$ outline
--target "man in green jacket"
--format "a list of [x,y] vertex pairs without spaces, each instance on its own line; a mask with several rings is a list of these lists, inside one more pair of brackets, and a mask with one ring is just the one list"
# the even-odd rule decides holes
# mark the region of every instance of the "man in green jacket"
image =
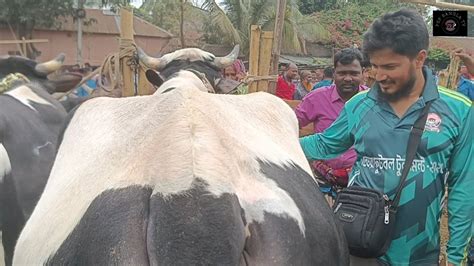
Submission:
[[402,191],[395,229],[390,247],[386,254],[375,261],[369,260],[361,263],[367,265],[381,263],[395,265],[437,265],[440,251],[439,221],[442,213],[441,204],[447,184],[449,197],[448,202],[450,239],[447,246],[448,262],[452,265],[458,265],[466,261],[468,244],[472,234],[472,225],[474,217],[474,164],[473,135],[474,119],[471,101],[459,93],[436,86],[436,81],[430,70],[423,66],[426,58],[429,44],[429,35],[422,17],[414,11],[405,9],[392,13],[387,13],[375,21],[364,35],[363,49],[376,73],[376,83],[371,90],[359,93],[347,102],[337,120],[324,132],[299,139],[300,143],[307,158],[314,160],[335,158],[354,145],[357,155],[357,159],[350,175],[349,185],[354,185],[376,189],[387,194],[392,198],[399,183],[403,164],[405,160],[408,138],[412,127],[426,103],[432,102],[420,145]]

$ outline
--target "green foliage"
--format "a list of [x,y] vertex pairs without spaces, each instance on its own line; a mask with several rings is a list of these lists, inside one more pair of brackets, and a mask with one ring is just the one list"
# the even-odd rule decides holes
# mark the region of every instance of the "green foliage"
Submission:
[[[285,52],[302,52],[302,45],[306,40],[341,48],[350,46],[354,44],[361,46],[362,36],[374,19],[389,11],[395,11],[402,7],[413,7],[425,12],[417,6],[400,2],[396,0],[353,0],[349,1],[343,0],[288,0],[285,14],[285,21],[283,27],[283,34],[282,47]],[[235,32],[239,33],[243,50],[247,50],[250,33],[250,25],[260,25],[262,29],[272,31],[274,26],[276,15],[276,5],[274,0],[206,0],[204,7],[211,12],[211,24],[217,26],[219,34],[222,34],[220,44],[231,44],[239,42]],[[215,3],[220,2],[221,7]]]
[[0,0],[0,21],[6,24],[10,24],[15,28],[22,26],[31,30],[35,26],[42,26],[51,27],[55,25],[57,17],[71,15],[73,14],[74,0],[38,0],[34,1],[24,0],[18,0],[12,1],[4,0]]
[[439,48],[433,48],[429,49],[428,54],[427,63],[433,66],[436,70],[445,69],[449,65],[450,61],[450,57],[448,52],[443,49]]
[[74,0],[74,4],[78,1],[83,1],[84,3],[84,7],[89,8],[105,7],[109,7],[110,9],[115,10],[119,7],[125,6],[129,6],[130,0]]
[[[330,34],[330,40],[325,44],[330,44],[336,47],[341,48],[349,47],[354,44],[361,46],[363,34],[376,18],[387,12],[394,11],[404,7],[416,8],[424,14],[425,10],[413,5],[404,3],[394,0],[369,0],[361,1],[353,1],[339,5],[337,9],[330,9],[315,13],[312,16],[316,22],[320,23]],[[326,43],[322,39],[320,43]]]
[[[234,4],[239,6],[233,6],[230,10],[240,10],[241,14],[234,14],[230,12],[225,13],[223,9],[219,6],[216,0],[205,0],[203,6],[210,12],[211,24],[215,25],[219,28],[220,32],[225,34],[221,35],[221,43],[228,44],[241,44],[243,43],[242,39],[247,39],[248,27],[247,29],[243,28],[245,24],[249,27],[246,22],[248,18],[246,15],[248,11],[244,8],[246,7],[238,1],[234,0],[227,1],[223,4],[227,6]],[[238,21],[235,20],[237,17],[242,20]]]
[[180,1],[174,0],[146,0],[139,9],[138,13],[148,21],[154,24],[175,34],[179,34],[180,12]]
[[202,19],[204,20],[202,40],[206,43],[213,44],[218,44],[223,42],[223,36],[226,36],[225,35],[217,25],[212,22],[212,17],[210,16],[206,16]]
[[110,5],[114,7],[127,6],[130,2],[130,0],[101,0],[102,7],[103,6],[105,6]]
[[300,0],[298,4],[298,7],[301,13],[305,15],[308,15],[313,13],[324,9],[326,1],[312,0]]
[[[298,7],[301,13],[305,15],[309,15],[313,13],[321,11],[326,10],[336,9],[341,7],[347,2],[343,0],[299,0],[298,3]],[[356,0],[352,0],[353,3],[366,2],[364,1]]]
[[[34,27],[60,28],[62,26],[57,18],[70,16],[74,17],[77,6],[77,0],[13,0],[0,0],[0,23],[11,26],[16,33],[16,37],[20,39],[24,37],[31,40]],[[101,4],[108,4],[112,6],[117,6],[126,5],[130,0],[101,0]],[[32,43],[27,46],[27,56],[34,59],[41,53],[37,50]],[[86,0],[80,0],[85,4]]]
[[[264,31],[273,31],[276,18],[276,4],[275,0],[205,0],[204,8],[210,12],[211,16],[211,24],[219,28],[218,32],[222,34],[218,44],[224,44],[231,45],[236,43],[240,43],[244,53],[248,52],[250,32],[250,25],[260,25]],[[301,53],[304,40],[313,36],[320,38],[329,39],[329,35],[325,29],[319,23],[315,23],[309,16],[305,16],[299,12],[298,0],[289,0],[286,7],[283,28],[283,35],[282,46],[284,51]],[[216,3],[219,2],[220,6]]]
[[[411,5],[394,0],[297,0],[288,0],[285,12],[282,46],[285,52],[299,53],[304,52],[302,46],[306,40],[337,47],[345,47],[355,44],[360,45],[363,33],[367,30],[373,20],[384,13],[397,10],[401,7]],[[203,29],[203,40],[208,43],[232,45],[237,43],[241,44],[244,53],[248,52],[250,32],[250,25],[259,25],[264,30],[273,31],[276,15],[276,0],[203,0],[202,8],[208,12],[208,17],[204,11],[198,19],[196,14],[186,13],[185,20],[199,19],[204,22]],[[179,1],[173,0],[146,0],[137,13],[149,21],[177,35],[179,26]],[[185,12],[189,12],[192,8],[187,8]]]

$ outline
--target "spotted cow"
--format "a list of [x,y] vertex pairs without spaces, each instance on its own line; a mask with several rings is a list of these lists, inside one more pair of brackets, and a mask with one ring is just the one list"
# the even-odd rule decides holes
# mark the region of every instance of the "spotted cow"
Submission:
[[[204,67],[189,68],[192,62],[215,67],[215,57],[197,49],[177,53],[167,58],[167,64],[173,64],[174,60],[187,60],[187,68],[171,74],[153,95],[123,98],[96,98],[83,103],[70,118],[49,179],[44,192],[18,241],[14,258],[15,265],[63,264],[98,265],[240,265],[347,265],[349,261],[347,245],[343,234],[318,188],[298,141],[298,126],[294,111],[280,99],[267,93],[255,93],[247,95],[223,95],[207,93],[217,84],[208,80],[211,76]],[[231,57],[226,63],[233,63]]]
[[81,76],[69,75],[59,75],[56,79],[48,80],[47,75],[60,68],[64,59],[64,55],[60,55],[55,59],[44,63],[38,64],[34,61],[22,57],[10,56],[0,57],[0,79],[1,83],[0,104],[0,221],[2,232],[2,240],[5,251],[5,264],[10,265],[12,260],[15,243],[25,222],[32,212],[34,207],[40,196],[50,172],[56,152],[58,136],[67,114],[62,105],[49,94],[58,91],[64,91],[73,87],[81,80]]

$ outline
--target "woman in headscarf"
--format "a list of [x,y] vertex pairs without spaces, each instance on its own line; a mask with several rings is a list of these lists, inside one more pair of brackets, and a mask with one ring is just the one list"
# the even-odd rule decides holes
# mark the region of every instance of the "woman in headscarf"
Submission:
[[294,100],[301,100],[311,91],[312,87],[312,77],[311,72],[307,70],[304,70],[300,72],[300,81],[297,86],[293,97]]
[[[246,71],[245,67],[243,63],[240,59],[236,59],[233,64],[227,67],[223,70],[223,74],[225,78],[230,79],[237,81],[242,82],[246,75]],[[247,94],[248,92],[248,88],[247,84],[243,83],[237,88],[237,89],[235,93],[233,94]]]

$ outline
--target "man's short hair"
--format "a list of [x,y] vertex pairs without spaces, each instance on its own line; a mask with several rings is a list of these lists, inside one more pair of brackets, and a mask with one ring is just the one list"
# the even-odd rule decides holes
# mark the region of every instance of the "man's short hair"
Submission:
[[387,48],[392,49],[395,53],[413,58],[422,50],[427,50],[429,46],[429,36],[427,28],[422,16],[414,10],[406,9],[405,8],[395,12],[388,13],[375,20],[363,37],[363,51],[365,55],[367,55],[373,52]]
[[302,80],[307,77],[311,75],[311,72],[308,70],[303,70],[301,71],[300,72],[300,76],[301,80]]
[[298,69],[298,66],[294,63],[288,63],[287,66],[287,72],[290,68],[294,68]]
[[323,70],[323,74],[325,78],[333,78],[333,68],[331,67],[327,67]]
[[344,48],[335,54],[334,59],[334,68],[336,68],[338,63],[345,65],[351,64],[354,60],[358,60],[360,65],[362,66],[363,56],[361,52],[358,49],[354,48]]

